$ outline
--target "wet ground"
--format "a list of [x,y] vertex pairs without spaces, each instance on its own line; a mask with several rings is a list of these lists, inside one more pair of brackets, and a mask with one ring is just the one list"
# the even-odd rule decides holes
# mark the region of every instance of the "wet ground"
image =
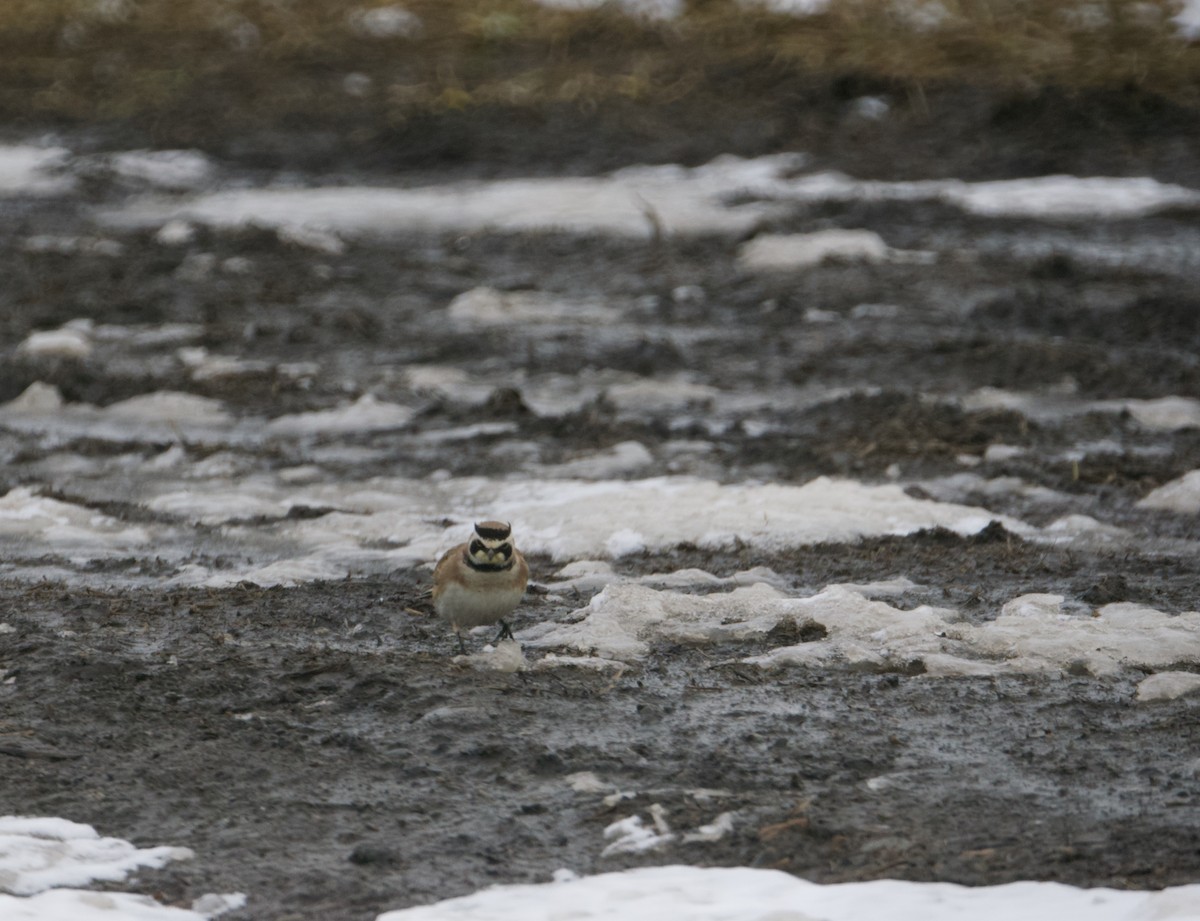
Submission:
[[[411,428],[320,439],[314,445],[232,449],[243,469],[271,472],[322,457],[329,476],[501,475],[565,462],[635,439],[652,458],[635,472],[802,484],[819,474],[904,483],[912,493],[967,502],[1041,526],[1067,514],[1087,515],[1136,535],[1114,546],[1029,543],[997,526],[967,539],[941,530],[767,555],[750,548],[713,552],[687,546],[620,559],[617,571],[634,574],[696,566],[722,576],[756,565],[772,566],[796,592],[905,575],[920,585],[904,602],[952,605],[980,622],[1021,593],[1052,592],[1085,605],[1134,600],[1174,614],[1198,608],[1194,517],[1137,506],[1150,491],[1200,466],[1198,429],[1145,427],[1127,412],[1088,409],[1100,401],[1200,396],[1200,296],[1195,288],[1200,231],[1194,212],[1073,225],[973,217],[938,203],[799,205],[767,229],[871,228],[897,249],[937,252],[936,264],[836,264],[770,277],[742,270],[731,238],[641,241],[484,233],[358,241],[336,259],[294,246],[268,231],[207,232],[183,249],[160,246],[147,231],[104,232],[123,252],[31,252],[31,236],[97,234],[89,208],[129,192],[103,179],[72,200],[16,199],[3,204],[0,400],[12,400],[35,380],[56,384],[67,399],[100,405],[162,389],[217,397],[239,414],[270,416],[329,407],[364,393],[422,406]],[[796,637],[694,647],[658,645],[645,662],[613,670],[478,671],[452,661],[453,639],[425,611],[428,570],[362,571],[345,580],[284,588],[168,589],[155,585],[153,548],[133,559],[94,563],[91,582],[2,582],[0,753],[6,810],[69,818],[142,845],[187,845],[196,859],[140,876],[134,887],[180,905],[206,892],[247,892],[246,919],[357,919],[506,882],[544,881],[560,866],[586,873],[656,862],[778,867],[821,882],[890,877],[983,884],[1042,878],[1089,886],[1162,887],[1200,877],[1200,725],[1195,698],[1135,704],[1137,673],[941,679],[841,666],[771,672],[733,663]],[[600,397],[561,415],[532,412],[520,388],[526,376],[615,372],[751,395],[847,389],[844,399],[758,404],[738,425],[706,425],[707,405],[642,407]],[[261,365],[233,376],[196,377],[180,364],[100,349],[82,361],[17,354],[28,332],[88,316],[109,324],[199,323],[202,347]],[[135,524],[168,517],[138,502],[136,481],[124,494],[93,495],[61,457],[155,456],[170,444],[68,439],[1,431],[4,488],[26,485]],[[620,324],[455,329],[441,312],[457,294],[479,286],[598,297],[625,310]],[[1200,171],[1170,138],[1147,152],[1137,112],[1055,145],[1054,170],[1085,173],[1096,159],[1120,172],[1183,182]],[[605,826],[658,804],[677,839],[656,852],[603,856]],[[412,365],[457,366],[488,383],[478,401],[420,388],[400,372]],[[984,387],[1042,393],[1049,411],[980,405],[964,399]],[[1039,156],[1038,139],[978,113],[959,119],[993,126],[997,149]],[[518,628],[578,607],[532,593],[516,617]],[[498,420],[509,428],[451,442],[413,436]],[[223,530],[196,526],[197,558],[219,563]],[[732,832],[712,842],[683,836],[731,812]],[[861,149],[844,167],[864,176],[895,171],[881,151],[871,170]],[[141,572],[144,584],[104,588],[105,569]],[[8,545],[9,564],[54,563],[41,552]],[[931,124],[903,136],[944,147]],[[548,581],[558,564],[533,558],[534,579]],[[987,489],[1000,476],[1044,489]],[[316,363],[320,373],[284,373],[299,363]],[[213,449],[184,443],[193,462]]]

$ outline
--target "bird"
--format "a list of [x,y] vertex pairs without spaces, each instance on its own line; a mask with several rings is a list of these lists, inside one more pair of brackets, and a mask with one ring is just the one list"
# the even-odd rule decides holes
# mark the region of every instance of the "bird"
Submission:
[[470,540],[447,551],[436,565],[433,577],[432,601],[437,614],[448,622],[457,636],[460,652],[467,652],[461,631],[486,624],[499,623],[502,629],[495,639],[512,638],[512,631],[505,619],[522,600],[529,577],[529,568],[523,556],[513,545],[511,523],[489,520],[476,523]]

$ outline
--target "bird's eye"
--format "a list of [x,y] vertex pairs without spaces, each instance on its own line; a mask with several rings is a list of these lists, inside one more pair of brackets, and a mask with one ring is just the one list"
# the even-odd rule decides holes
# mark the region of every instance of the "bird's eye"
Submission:
[[506,559],[510,557],[512,553],[512,548],[510,544],[502,544],[495,550],[496,554]]
[[473,540],[469,547],[469,553],[472,555],[480,554],[485,552],[485,546],[480,540]]

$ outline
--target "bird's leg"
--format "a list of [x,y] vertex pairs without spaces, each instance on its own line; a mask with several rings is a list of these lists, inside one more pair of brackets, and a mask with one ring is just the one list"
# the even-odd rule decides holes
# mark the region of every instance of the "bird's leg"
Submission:
[[499,642],[504,639],[515,639],[510,626],[506,621],[500,620],[501,629],[494,642]]
[[467,650],[461,631],[456,630],[455,634],[458,642],[460,655],[467,655]]

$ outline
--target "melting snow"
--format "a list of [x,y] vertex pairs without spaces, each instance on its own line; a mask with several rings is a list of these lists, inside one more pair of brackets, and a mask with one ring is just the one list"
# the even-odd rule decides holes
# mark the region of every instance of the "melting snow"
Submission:
[[1079,921],[1193,921],[1200,909],[1200,884],[1155,891],[1085,890],[1050,882],[1023,882],[974,888],[948,883],[918,883],[892,880],[820,885],[775,870],[670,866],[637,869],[580,878],[561,872],[552,884],[493,887],[469,896],[384,914],[377,921],[550,921],[563,918],[584,921],[619,918],[623,921],[765,921],[769,918],[802,921],[861,921],[886,918],[892,921],[956,921],[968,917],[976,921],[1058,921],[1066,916]]
[[[1200,661],[1200,611],[1174,616],[1137,604],[1113,603],[1093,612],[1070,607],[1062,596],[1039,594],[1023,595],[1007,603],[995,620],[976,625],[964,621],[957,611],[926,606],[905,610],[869,598],[857,587],[833,585],[810,597],[794,598],[764,583],[738,587],[729,592],[697,595],[661,590],[632,582],[615,582],[606,587],[565,623],[543,622],[520,632],[523,643],[534,648],[570,648],[591,655],[629,661],[645,658],[654,642],[703,644],[761,638],[780,625],[822,628],[816,638],[744,660],[765,668],[839,663],[905,671],[920,667],[933,676],[1041,672],[1083,668],[1097,676],[1115,674],[1125,668],[1163,668],[1180,661]],[[912,583],[897,580],[888,590]]]
[[[660,166],[627,168],[601,177],[539,178],[473,182],[410,189],[375,187],[228,189],[179,202],[145,199],[104,213],[103,218],[118,224],[161,225],[176,219],[223,227],[246,225],[313,228],[338,234],[497,230],[503,232],[555,229],[571,232],[650,237],[663,232],[684,235],[747,233],[790,202],[940,200],[984,216],[1079,220],[1139,217],[1169,208],[1200,208],[1200,192],[1150,179],[1055,176],[977,183],[948,180],[909,182],[859,181],[835,172],[795,175],[806,160],[802,154],[783,154],[751,159],[723,156],[701,167]],[[855,251],[878,257],[880,245],[861,237]]]
[[1187,473],[1182,477],[1167,483],[1151,492],[1137,503],[1139,507],[1169,511],[1182,514],[1195,514],[1200,511],[1200,470],[1194,470]]
[[13,146],[2,145],[0,149],[0,195],[53,195],[69,193],[75,188],[75,180],[60,171],[69,153],[64,149],[21,145]]
[[98,881],[121,881],[140,867],[159,868],[171,861],[190,859],[194,854],[187,848],[165,846],[140,849],[121,839],[102,837],[90,826],[55,818],[0,816],[0,916],[10,921],[204,921],[245,904],[245,897],[239,894],[207,895],[197,899],[192,911],[166,907],[146,896],[115,892],[96,892],[72,888]]

